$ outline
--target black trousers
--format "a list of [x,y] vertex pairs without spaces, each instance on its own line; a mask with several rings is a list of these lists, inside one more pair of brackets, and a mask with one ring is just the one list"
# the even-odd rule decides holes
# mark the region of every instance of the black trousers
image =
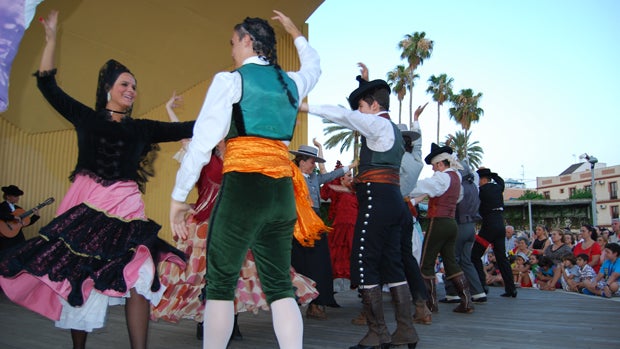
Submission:
[[[516,291],[514,281],[510,264],[506,255],[505,242],[505,227],[502,212],[498,211],[483,217],[481,228],[478,235],[493,245],[493,249],[504,284],[506,293],[512,293]],[[472,260],[480,279],[482,286],[486,285],[486,277],[483,268],[482,260],[481,259],[486,249],[486,247],[477,242],[473,246],[471,256]]]

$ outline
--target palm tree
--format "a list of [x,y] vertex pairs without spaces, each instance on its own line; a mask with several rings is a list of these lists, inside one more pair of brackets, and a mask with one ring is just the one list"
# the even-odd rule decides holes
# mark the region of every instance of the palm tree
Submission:
[[450,134],[446,137],[446,141],[442,145],[450,146],[456,153],[460,160],[467,159],[472,168],[478,168],[482,163],[482,156],[484,152],[478,141],[470,142],[471,133],[460,131],[456,131],[454,135]]
[[467,135],[472,123],[478,122],[480,118],[484,113],[483,109],[478,106],[478,104],[482,96],[482,93],[474,94],[473,90],[469,89],[462,89],[459,94],[451,96],[450,100],[453,105],[449,110],[449,115],[460,125]]
[[392,89],[392,90],[397,96],[399,103],[399,112],[398,116],[399,124],[401,123],[402,107],[402,101],[406,93],[409,82],[409,76],[407,73],[404,65],[399,65],[393,70],[387,73],[387,81]]
[[452,88],[453,78],[449,78],[446,74],[442,74],[438,76],[433,75],[428,79],[429,85],[426,91],[427,93],[431,93],[434,101],[438,103],[437,114],[438,112],[437,121],[437,144],[439,144],[440,126],[440,108],[444,102],[448,100],[452,94]]
[[[402,50],[401,55],[401,59],[406,59],[409,65],[408,65],[407,70],[411,79],[410,92],[413,85],[413,81],[416,76],[415,71],[419,65],[423,64],[424,60],[430,58],[433,48],[433,41],[426,38],[425,36],[425,32],[415,32],[412,34],[406,34],[404,38],[399,42],[398,47]],[[412,94],[410,93],[410,103],[409,107],[410,121],[410,125],[412,122],[413,113],[412,104]]]
[[359,136],[360,138],[359,132],[351,130],[343,126],[337,124],[327,119],[323,119],[323,123],[327,125],[323,130],[325,136],[332,134],[326,141],[324,145],[326,149],[330,149],[340,145],[340,153],[348,151],[353,144],[354,155],[354,159],[359,158],[359,151],[360,145]]

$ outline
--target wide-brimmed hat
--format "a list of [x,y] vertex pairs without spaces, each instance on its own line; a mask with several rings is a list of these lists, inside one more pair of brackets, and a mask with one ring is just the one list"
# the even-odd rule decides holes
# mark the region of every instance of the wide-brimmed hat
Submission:
[[371,81],[364,80],[359,74],[356,78],[359,82],[359,87],[352,92],[348,98],[348,100],[352,110],[357,110],[359,107],[359,100],[365,95],[374,90],[379,89],[387,89],[388,94],[392,91],[386,81],[378,79]]
[[486,168],[482,168],[477,170],[479,177],[492,177],[497,175],[497,174],[492,172],[490,169]]
[[403,136],[407,136],[411,138],[411,141],[414,141],[418,139],[421,135],[419,132],[413,131],[408,130],[408,128],[406,124],[398,124],[397,126],[398,128],[401,132]]
[[443,146],[441,147],[435,143],[431,143],[431,151],[425,158],[425,163],[429,165],[430,165],[433,158],[438,155],[442,153],[452,154],[453,153],[453,149],[451,147],[447,146]]
[[316,162],[323,163],[326,161],[322,158],[318,157],[318,149],[314,147],[306,145],[300,145],[299,149],[296,151],[289,151],[290,153],[294,155],[309,156],[314,158]]
[[20,196],[24,194],[24,192],[14,185],[10,185],[8,186],[2,187],[2,191],[7,195],[16,196]]
[[523,252],[518,252],[515,256],[515,257],[519,257],[523,258],[525,262],[528,262],[529,261],[529,257]]

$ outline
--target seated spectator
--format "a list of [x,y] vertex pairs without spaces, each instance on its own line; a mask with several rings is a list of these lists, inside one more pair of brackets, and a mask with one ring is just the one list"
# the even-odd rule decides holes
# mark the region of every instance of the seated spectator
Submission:
[[546,226],[540,224],[535,227],[535,236],[532,240],[531,245],[530,243],[529,249],[533,251],[531,252],[537,254],[542,254],[547,247],[551,244],[551,242],[548,235]]
[[529,260],[531,275],[532,282],[535,284],[536,282],[536,274],[538,273],[539,269],[539,256],[535,254],[530,254],[529,259]]
[[583,241],[579,243],[575,246],[572,253],[576,256],[583,253],[587,254],[589,258],[587,263],[598,273],[601,265],[600,261],[601,253],[601,249],[600,245],[595,242],[598,236],[594,227],[588,224],[583,224],[580,229],[582,235]]
[[597,274],[594,270],[588,263],[588,254],[581,254],[576,257],[576,263],[579,268],[580,276],[580,281],[576,283],[575,287],[576,287],[579,292],[583,289],[586,282],[590,282],[594,280]]
[[503,279],[499,270],[499,266],[498,266],[494,252],[490,249],[487,253],[487,264],[485,264],[484,269],[486,276],[486,284],[492,286],[503,286]]
[[619,289],[620,263],[617,263],[620,252],[620,245],[616,243],[608,243],[605,247],[607,260],[605,262],[601,267],[599,272],[593,281],[584,283],[585,286],[584,293],[588,293],[605,297],[611,297],[615,295],[620,295]]
[[510,254],[515,255],[519,253],[523,253],[527,255],[529,257],[532,253],[532,252],[528,247],[528,240],[525,236],[521,236],[516,238],[515,248],[510,251]]
[[554,264],[552,260],[548,257],[541,255],[539,258],[539,262],[538,264],[539,268],[536,274],[536,284],[538,289],[543,290],[555,290],[555,283],[553,283],[554,273]]
[[529,263],[529,258],[524,252],[520,252],[515,255],[515,262],[512,268],[514,282],[517,287],[532,287],[532,281],[530,277],[530,273],[531,269]]
[[608,242],[608,237],[602,234],[602,235],[597,237],[596,241],[599,245],[601,247],[601,251],[600,260],[601,265],[604,263],[605,259],[605,252],[604,248],[609,241]]
[[553,290],[556,288],[560,288],[561,286],[560,280],[562,276],[562,271],[560,267],[563,262],[563,257],[567,255],[572,255],[572,251],[570,247],[563,242],[565,234],[563,230],[559,229],[553,229],[551,232],[551,236],[552,244],[545,249],[543,255],[550,258],[554,264],[554,276],[549,284],[555,286]]
[[565,230],[563,240],[564,243],[571,248],[571,251],[574,248],[575,244],[575,239],[574,235],[569,231],[571,230]]
[[562,287],[565,291],[578,292],[577,285],[581,280],[580,273],[580,267],[576,264],[576,260],[575,256],[571,254],[568,254],[563,257],[563,262],[560,266],[561,276],[560,280]]

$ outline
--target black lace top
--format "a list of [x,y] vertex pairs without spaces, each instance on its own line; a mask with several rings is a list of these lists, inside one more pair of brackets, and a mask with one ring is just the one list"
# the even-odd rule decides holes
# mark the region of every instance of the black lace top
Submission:
[[105,186],[110,185],[115,182],[128,180],[137,182],[144,193],[144,185],[148,177],[153,175],[152,164],[154,158],[152,150],[158,149],[156,143],[175,141],[192,137],[194,121],[186,122],[164,122],[145,119],[134,119],[126,116],[121,122],[112,121],[108,112],[104,110],[96,111],[74,99],[63,91],[57,84],[55,78],[55,70],[36,74],[39,89],[48,102],[66,119],[73,124],[77,132],[78,152],[78,160],[75,168],[71,176],[72,181],[76,174],[86,174]]

